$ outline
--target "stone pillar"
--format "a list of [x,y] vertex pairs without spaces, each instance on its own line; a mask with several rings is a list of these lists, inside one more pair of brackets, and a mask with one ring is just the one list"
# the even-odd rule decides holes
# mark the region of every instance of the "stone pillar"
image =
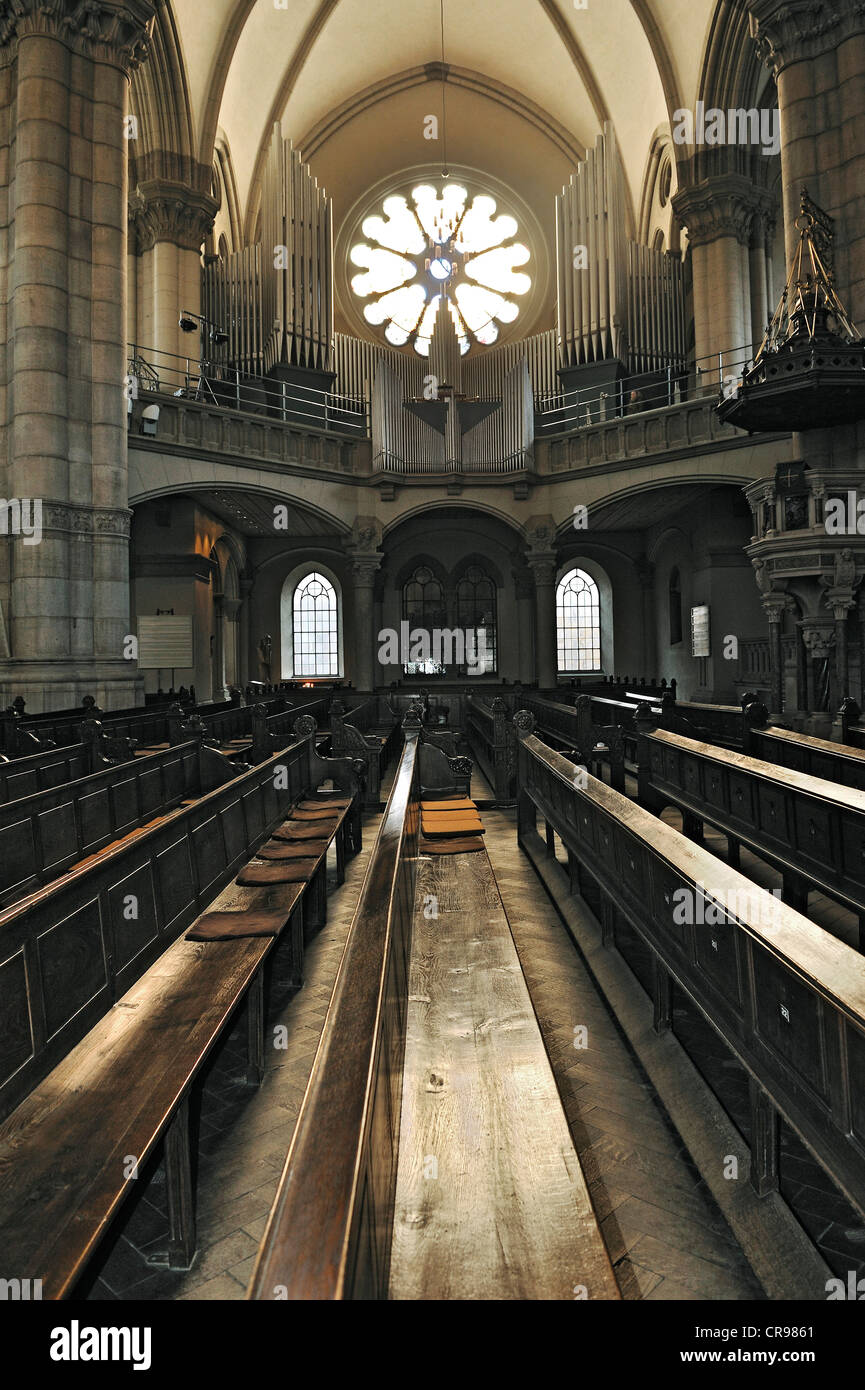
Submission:
[[[241,600],[238,620],[239,658],[238,683],[243,690],[250,681],[249,658],[250,598],[255,579],[247,576],[240,576],[239,585]],[[279,658],[278,679],[281,680],[285,654],[282,650],[282,635],[280,631],[279,638]]]
[[642,671],[646,673],[657,672],[659,679],[670,674],[663,669],[663,661],[659,662],[657,641],[658,623],[655,605],[655,567],[644,555],[635,564],[642,595],[643,657]]
[[838,292],[854,322],[865,320],[865,228],[861,208],[861,190],[865,185],[865,79],[865,7],[850,0],[748,0],[753,35],[761,58],[773,72],[777,86],[782,138],[781,156],[787,266],[798,243],[797,221],[802,187],[806,185],[812,199],[837,219],[836,281]]
[[533,575],[535,595],[536,678],[541,688],[555,688],[557,681],[557,668],[555,594],[556,561],[554,553],[543,555],[529,555],[528,563]]
[[534,587],[531,574],[526,570],[516,569],[512,572],[514,584],[517,614],[518,658],[517,677],[522,684],[531,685],[535,678],[533,616]]
[[752,335],[749,275],[743,276],[743,265],[747,266],[755,212],[768,209],[769,194],[741,175],[729,173],[709,178],[696,186],[682,189],[673,200],[676,214],[688,230],[694,285],[695,355],[703,369],[703,382],[712,392],[719,387],[718,365],[732,369],[742,366],[741,347],[749,345]]
[[86,6],[73,0],[20,0],[0,11],[0,67],[8,72],[7,93],[17,137],[8,175],[10,224],[6,294],[10,328],[4,375],[7,392],[5,497],[38,498],[42,505],[42,537],[35,545],[18,536],[8,593],[10,661],[0,661],[0,695],[23,693],[35,709],[70,704],[91,693],[104,708],[133,703],[142,686],[123,651],[129,628],[129,513],[127,505],[127,403],[124,397],[126,322],[127,149],[124,131],[129,71],[145,56],[155,8],[146,0],[97,0]]
[[384,556],[375,553],[359,554],[352,555],[352,572],[354,603],[354,670],[348,674],[355,688],[364,691],[374,690],[382,681],[382,674],[377,665],[377,646],[374,620],[376,575]]
[[763,604],[769,623],[770,700],[770,718],[775,719],[780,717],[783,711],[783,666],[781,632],[781,627],[786,606],[786,599],[782,595],[764,599]]
[[753,218],[749,251],[749,270],[752,358],[757,355],[772,312],[769,307],[769,289],[767,281],[766,236],[766,218],[759,210]]
[[[139,265],[137,276],[140,304],[135,337],[143,346],[149,361],[156,355],[155,365],[172,389],[181,383],[170,374],[182,371],[181,363],[172,361],[173,357],[199,359],[201,348],[201,335],[184,333],[178,328],[181,310],[199,314],[201,307],[201,245],[213,226],[216,204],[210,195],[169,179],[160,178],[139,182],[131,203]],[[205,170],[196,182],[210,179],[210,170]]]

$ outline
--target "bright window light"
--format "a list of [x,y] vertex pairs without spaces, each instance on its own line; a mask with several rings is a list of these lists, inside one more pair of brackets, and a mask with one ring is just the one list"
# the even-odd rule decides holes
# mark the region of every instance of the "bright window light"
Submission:
[[384,330],[384,339],[398,348],[411,343],[418,354],[427,358],[440,298],[445,295],[463,355],[475,344],[490,345],[498,339],[501,325],[513,323],[519,315],[519,299],[531,289],[532,277],[523,268],[531,261],[528,247],[517,238],[519,227],[513,215],[497,212],[497,201],[486,192],[472,192],[456,181],[438,185],[419,183],[407,194],[392,194],[383,200],[381,212],[366,216],[361,224],[362,238],[352,246],[348,259],[361,273],[351,276],[351,289],[363,303],[365,321]]

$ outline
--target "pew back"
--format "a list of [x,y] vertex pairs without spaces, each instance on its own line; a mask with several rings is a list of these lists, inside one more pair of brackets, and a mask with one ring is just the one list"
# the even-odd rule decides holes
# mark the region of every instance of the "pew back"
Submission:
[[419,818],[418,730],[406,728],[406,742],[355,912],[315,1061],[249,1290],[248,1298],[306,1300],[381,1299],[387,1296],[398,1148]]
[[329,771],[307,739],[302,739],[185,808],[175,810],[137,836],[107,850],[18,903],[0,911],[0,1016],[5,1020],[0,1051],[0,1118],[4,1117],[65,1054],[217,895],[282,819],[293,802]]
[[595,879],[608,906],[621,913],[651,949],[661,972],[668,972],[693,999],[748,1070],[861,1212],[865,1213],[865,961],[862,956],[620,794],[594,779],[575,785],[576,766],[533,736],[531,716],[519,716],[519,842],[530,847],[537,809],[558,834],[569,852]]

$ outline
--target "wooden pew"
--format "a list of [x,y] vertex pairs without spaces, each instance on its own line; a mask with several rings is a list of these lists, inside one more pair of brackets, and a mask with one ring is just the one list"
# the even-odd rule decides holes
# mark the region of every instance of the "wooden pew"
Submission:
[[[260,1082],[264,1067],[264,963],[278,940],[274,935],[194,942],[180,935],[208,905],[253,923],[266,913],[272,929],[285,936],[296,987],[302,984],[303,912],[309,899],[315,916],[322,921],[323,855],[309,881],[255,889],[227,885],[252,852],[279,825],[293,801],[329,776],[356,800],[358,785],[344,762],[317,758],[311,737],[302,737],[282,753],[214,792],[193,808],[177,812],[132,845],[105,853],[84,875],[69,875],[17,912],[0,914],[7,941],[15,928],[38,975],[29,999],[14,997],[15,976],[0,984],[12,1028],[5,1041],[4,1076],[3,1114],[17,1097],[20,1105],[0,1127],[0,1244],[19,1277],[42,1278],[44,1298],[66,1297],[156,1145],[164,1135],[169,1217],[167,1264],[186,1269],[196,1251],[190,1089],[223,1029],[246,999],[249,1043],[248,1081]],[[97,941],[83,938],[72,898],[83,896],[110,910],[111,896],[150,882],[154,893],[144,904],[155,946],[146,945],[120,970]],[[79,929],[64,967],[29,947],[47,905],[56,932],[77,921]],[[34,1024],[30,1059],[22,1057],[21,1035],[29,1004]],[[107,911],[93,928],[119,922],[120,913]],[[96,986],[97,993],[82,1006],[82,994]],[[106,996],[106,961],[114,976]],[[346,816],[340,813],[335,835],[341,835]],[[114,947],[128,946],[116,931]],[[57,908],[74,914],[60,919]]]
[[254,1300],[313,1300],[382,1299],[387,1297],[402,1094],[407,1001],[419,829],[419,717],[408,712],[403,723],[405,745],[352,922],[325,1025],[247,1297]]
[[334,756],[349,756],[363,761],[366,769],[363,775],[366,807],[379,810],[381,803],[381,788],[382,780],[401,736],[399,721],[393,716],[384,731],[380,729],[378,698],[373,696],[348,709],[340,697],[335,697],[330,706],[331,750]]
[[4,906],[68,871],[72,866],[177,807],[183,800],[198,797],[234,778],[240,769],[214,750],[194,740],[174,748],[114,766],[10,802],[0,805],[0,905]]
[[743,844],[781,871],[784,901],[804,912],[810,887],[830,895],[859,916],[860,945],[865,948],[865,792],[844,786],[646,725],[638,740],[639,804],[658,813],[668,804],[683,811],[685,834],[699,842],[705,820],[728,836],[731,863],[738,863],[739,847]]
[[[576,695],[573,705],[567,705],[542,697],[523,694],[522,706],[534,715],[539,732],[547,741],[568,755],[575,754],[581,764],[590,770],[602,761],[609,763],[612,786],[623,793],[625,788],[624,748],[625,734],[620,724],[602,724],[594,722],[596,708],[594,699],[586,695]],[[619,717],[627,719],[631,731],[637,707],[623,706],[619,711],[618,702],[613,702],[613,707]]]
[[865,963],[862,956],[611,788],[593,778],[580,784],[575,765],[534,737],[532,714],[520,711],[515,720],[519,741],[518,841],[542,875],[546,851],[536,829],[537,811],[567,849],[572,892],[579,893],[582,876],[588,874],[601,893],[604,944],[614,946],[616,915],[621,914],[652,951],[655,964],[655,1030],[661,1034],[672,1026],[670,981],[675,981],[693,1000],[748,1071],[752,1084],[752,1183],[760,1195],[778,1188],[779,1114],[788,1121],[860,1212],[865,1213]]
[[515,751],[509,713],[505,701],[498,695],[488,702],[481,696],[471,693],[466,698],[466,737],[472,756],[480,767],[494,794],[496,801],[501,804],[514,804]]

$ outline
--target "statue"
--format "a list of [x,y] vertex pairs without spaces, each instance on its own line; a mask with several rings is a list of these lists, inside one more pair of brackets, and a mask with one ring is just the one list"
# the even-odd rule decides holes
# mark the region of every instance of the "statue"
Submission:
[[261,679],[268,685],[271,680],[271,669],[273,645],[271,635],[265,634],[260,641],[258,645],[259,659],[259,663],[261,674]]

